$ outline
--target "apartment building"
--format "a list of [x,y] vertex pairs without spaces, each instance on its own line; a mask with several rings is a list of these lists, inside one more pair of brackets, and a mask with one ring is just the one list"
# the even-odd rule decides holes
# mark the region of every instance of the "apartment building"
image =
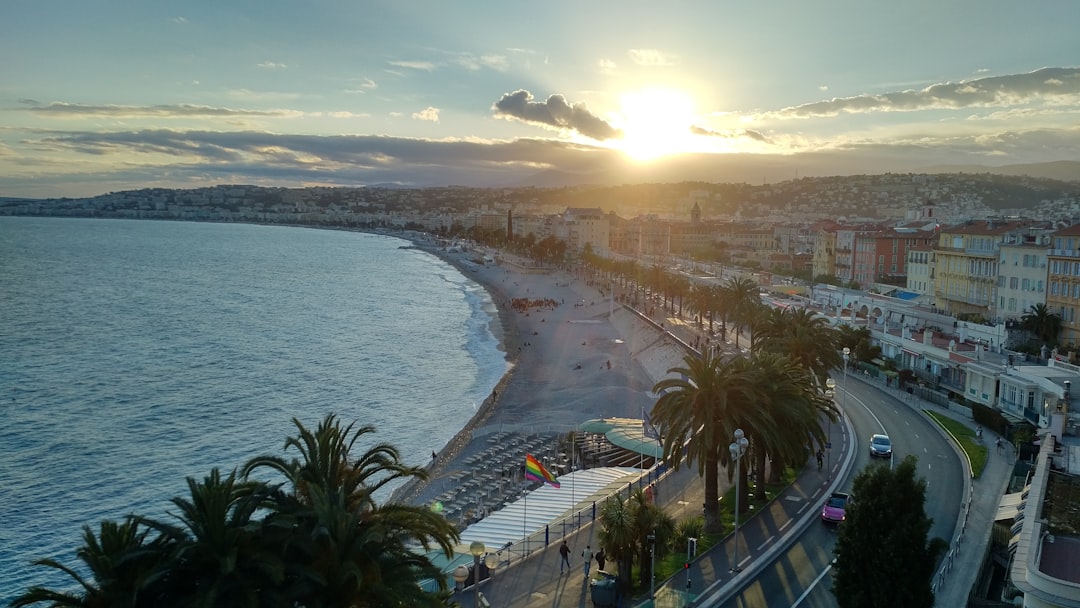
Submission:
[[1059,315],[1062,321],[1061,333],[1059,337],[1062,344],[1074,349],[1080,344],[1080,321],[1076,312],[1080,305],[1080,223],[1052,233],[1052,246],[1047,255],[1047,282],[1046,305],[1051,312]]
[[996,318],[997,300],[996,290],[998,278],[1000,245],[1019,234],[1023,234],[1032,222],[1002,221],[990,219],[984,221],[970,221],[942,228],[938,236],[938,243],[935,250],[934,297],[937,308],[951,315],[976,315],[988,318]]

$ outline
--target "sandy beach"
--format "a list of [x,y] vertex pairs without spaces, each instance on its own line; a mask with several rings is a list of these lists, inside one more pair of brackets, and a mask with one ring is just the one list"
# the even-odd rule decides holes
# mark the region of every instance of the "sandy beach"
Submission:
[[477,252],[448,252],[431,241],[414,240],[414,245],[447,261],[488,290],[499,312],[492,328],[513,366],[462,429],[437,455],[429,467],[430,479],[425,483],[412,483],[396,490],[393,500],[415,504],[442,502],[468,476],[476,472],[478,458],[484,471],[516,470],[523,462],[500,462],[509,452],[493,453],[494,439],[537,437],[530,445],[535,452],[550,447],[542,443],[564,435],[586,420],[609,417],[641,418],[642,411],[650,411],[655,399],[650,389],[672,367],[681,365],[686,351],[666,333],[602,295],[598,289],[566,271],[531,268],[526,260],[500,258],[498,264],[476,264]]

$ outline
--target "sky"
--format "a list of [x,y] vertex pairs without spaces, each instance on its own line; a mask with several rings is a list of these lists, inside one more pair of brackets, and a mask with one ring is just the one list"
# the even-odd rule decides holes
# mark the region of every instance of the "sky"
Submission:
[[0,197],[80,197],[149,187],[192,188],[224,184],[279,186],[448,185],[505,187],[568,180],[767,182],[807,176],[902,172],[943,165],[986,167],[1080,159],[1080,2],[1073,0],[908,0],[904,2],[765,0],[757,2],[604,0],[490,3],[467,0],[201,0],[140,2],[133,0],[4,0],[0,5]]

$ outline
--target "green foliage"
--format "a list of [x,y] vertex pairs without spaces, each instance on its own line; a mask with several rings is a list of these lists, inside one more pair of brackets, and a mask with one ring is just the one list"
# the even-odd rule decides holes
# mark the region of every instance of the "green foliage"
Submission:
[[[97,537],[87,526],[78,555],[91,574],[86,580],[70,568],[46,559],[35,563],[65,572],[78,584],[78,591],[59,592],[36,586],[14,600],[14,606],[45,604],[52,606],[282,606],[364,607],[369,606],[444,606],[448,595],[442,573],[427,557],[415,551],[415,546],[438,547],[451,556],[459,534],[445,519],[426,508],[375,502],[373,492],[393,480],[427,476],[423,469],[402,464],[394,447],[383,443],[357,455],[352,448],[372,431],[373,427],[342,426],[331,414],[312,432],[294,419],[299,434],[286,440],[286,449],[297,448],[301,457],[288,460],[275,456],[258,457],[245,465],[242,477],[235,471],[224,477],[216,468],[204,480],[187,479],[189,497],[172,499],[175,512],[167,521],[132,515],[122,525],[104,521]],[[283,486],[247,479],[249,472],[265,468],[285,476]],[[423,591],[417,583],[424,579],[434,579],[441,589],[433,594]]]
[[927,536],[932,523],[924,511],[926,480],[916,478],[917,459],[909,455],[893,469],[883,465],[867,467],[854,479],[852,492],[857,499],[848,506],[846,521],[838,529],[832,590],[841,608],[891,608],[898,605],[913,608],[930,608],[935,604],[931,584],[936,556],[948,545],[937,539],[928,542]]
[[979,440],[973,430],[966,425],[949,417],[940,415],[930,410],[923,410],[952,436],[967,456],[972,470],[972,477],[978,479],[984,469],[990,452],[985,444],[985,439]]

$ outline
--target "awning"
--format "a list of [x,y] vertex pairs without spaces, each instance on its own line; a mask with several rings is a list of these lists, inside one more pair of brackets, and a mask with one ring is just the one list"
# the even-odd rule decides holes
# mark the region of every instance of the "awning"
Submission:
[[589,420],[578,426],[579,431],[603,434],[607,440],[615,446],[647,456],[659,459],[663,456],[663,450],[660,442],[656,439],[645,437],[644,432],[644,421],[639,419],[615,418]]
[[1002,497],[996,512],[995,521],[1005,521],[1015,519],[1017,516],[1018,509],[1023,502],[1022,492],[1006,494]]

